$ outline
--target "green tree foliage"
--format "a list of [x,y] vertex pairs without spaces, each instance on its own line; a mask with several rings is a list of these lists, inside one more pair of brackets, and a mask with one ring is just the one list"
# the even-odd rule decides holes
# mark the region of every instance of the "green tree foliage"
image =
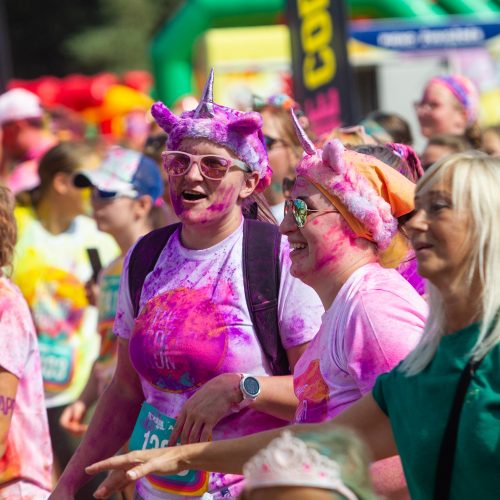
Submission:
[[158,25],[165,21],[179,2],[174,0],[99,0],[99,7],[103,22],[98,26],[90,27],[79,33],[73,35],[63,44],[66,52],[80,62],[83,68],[94,71],[105,70],[119,73],[129,69],[150,69],[149,48],[150,39]]
[[62,76],[75,72],[92,74],[102,71],[120,72],[132,69],[149,69],[149,43],[155,31],[166,21],[182,0],[43,0],[39,1],[27,0],[6,0],[8,35],[10,39],[14,78],[35,78],[42,75]]

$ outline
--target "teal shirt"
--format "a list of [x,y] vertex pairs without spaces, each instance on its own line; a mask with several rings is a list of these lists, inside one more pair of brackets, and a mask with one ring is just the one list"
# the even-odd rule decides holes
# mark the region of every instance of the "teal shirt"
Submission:
[[[378,377],[372,393],[375,400],[383,411],[390,419],[394,436],[401,458],[412,500],[428,500],[433,498],[438,453],[460,375],[470,356],[470,351],[479,335],[479,324],[475,323],[453,334],[443,337],[434,358],[425,370],[414,376],[407,377],[396,368]],[[454,500],[484,500],[500,498],[500,346],[496,345],[482,362],[469,386],[461,414],[450,497]]]

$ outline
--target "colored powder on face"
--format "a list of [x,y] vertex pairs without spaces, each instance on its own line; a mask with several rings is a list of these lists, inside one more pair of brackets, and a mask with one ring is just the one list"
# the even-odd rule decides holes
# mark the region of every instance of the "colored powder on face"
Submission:
[[315,262],[316,264],[314,270],[318,271],[322,269],[330,263],[337,262],[339,261],[348,253],[350,245],[350,235],[345,230],[345,225],[335,220],[334,224],[329,226],[325,224],[323,225],[324,233],[323,237],[316,242],[317,247],[316,249]]
[[181,196],[177,194],[176,190],[174,188],[173,182],[169,182],[169,190],[171,203],[175,213],[178,217],[180,213],[182,213],[183,208],[182,205],[182,200]]
[[221,311],[211,299],[210,294],[212,287],[208,286],[201,289],[179,288],[152,298],[144,307],[136,322],[130,344],[131,359],[138,373],[158,389],[170,392],[185,392],[200,386],[220,373],[219,368],[225,360],[229,336],[234,334],[229,326],[231,322],[229,318],[225,318]]
[[218,213],[227,211],[235,202],[233,201],[236,197],[235,194],[236,186],[231,185],[226,187],[220,186],[217,190],[217,201],[208,207],[207,210],[210,212],[214,212]]

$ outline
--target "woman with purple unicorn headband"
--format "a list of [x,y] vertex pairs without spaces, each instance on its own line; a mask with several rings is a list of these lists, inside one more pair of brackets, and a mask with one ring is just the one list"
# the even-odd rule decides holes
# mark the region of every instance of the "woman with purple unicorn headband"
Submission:
[[[407,237],[399,230],[398,219],[413,211],[414,184],[395,170],[373,157],[348,150],[337,140],[326,143],[324,150],[316,150],[295,121],[305,153],[297,169],[297,179],[285,209],[286,214],[279,230],[288,237],[290,245],[291,273],[316,290],[325,308],[320,330],[294,368],[294,390],[298,400],[294,421],[298,423],[321,422],[335,417],[371,391],[377,376],[388,371],[400,362],[418,343],[427,313],[426,304],[411,285],[394,269],[408,253]],[[198,447],[182,447],[165,451],[163,458],[160,453],[137,452],[118,459],[112,459],[89,469],[93,473],[106,467],[133,468],[139,463],[152,457],[147,466],[148,470],[162,470],[163,466],[176,468],[175,460],[194,450],[209,467],[219,467],[222,462],[211,463],[211,444]],[[389,499],[408,498],[399,458],[392,457],[372,465],[372,478],[378,491]],[[117,473],[96,492],[97,498],[107,498],[116,485],[126,484],[128,478]],[[228,455],[223,467],[230,466],[232,471],[241,469],[240,457],[237,452],[231,465],[231,444],[226,448]]]
[[[249,208],[248,200],[269,185],[271,173],[262,132],[262,117],[256,112],[245,113],[213,103],[211,73],[197,109],[176,116],[160,102],[151,108],[155,120],[168,134],[167,149],[163,154],[163,165],[169,176],[170,197],[180,223],[146,235],[125,257],[114,329],[119,339],[117,368],[113,379],[101,398],[84,439],[59,481],[51,498],[68,500],[89,478],[84,467],[115,453],[129,438],[131,449],[145,449],[182,443],[194,443],[231,438],[282,426],[292,419],[297,403],[293,391],[290,373],[318,329],[323,308],[314,290],[290,275],[289,245],[285,238],[281,238],[276,226],[242,218],[242,207]],[[151,499],[201,498],[205,493],[211,498],[236,498],[243,489],[242,476],[186,471],[175,476],[151,476],[136,482],[136,497]],[[274,280],[272,292],[260,289],[255,277],[267,284],[269,276]],[[256,288],[269,298],[268,302],[255,303]],[[138,287],[137,270],[146,269]],[[269,234],[273,237],[268,249],[260,240],[269,241]],[[150,250],[159,243],[156,253]]]

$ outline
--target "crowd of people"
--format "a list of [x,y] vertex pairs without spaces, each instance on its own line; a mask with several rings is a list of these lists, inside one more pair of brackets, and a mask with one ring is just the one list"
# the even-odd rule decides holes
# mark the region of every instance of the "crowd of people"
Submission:
[[428,82],[414,108],[427,146],[416,153],[409,124],[399,115],[377,110],[357,124],[316,137],[307,117],[290,95],[255,96],[251,109],[238,110],[213,102],[214,71],[210,73],[196,108],[177,114],[159,101],[152,106],[149,137],[118,144],[57,136],[35,94],[16,89],[0,95],[0,270],[0,402],[0,499],[214,499],[445,499],[496,498],[498,489],[498,384],[495,374],[498,358],[500,296],[495,288],[500,239],[495,217],[500,208],[500,134],[497,127],[479,128],[479,97],[472,81],[461,75],[438,75]]

